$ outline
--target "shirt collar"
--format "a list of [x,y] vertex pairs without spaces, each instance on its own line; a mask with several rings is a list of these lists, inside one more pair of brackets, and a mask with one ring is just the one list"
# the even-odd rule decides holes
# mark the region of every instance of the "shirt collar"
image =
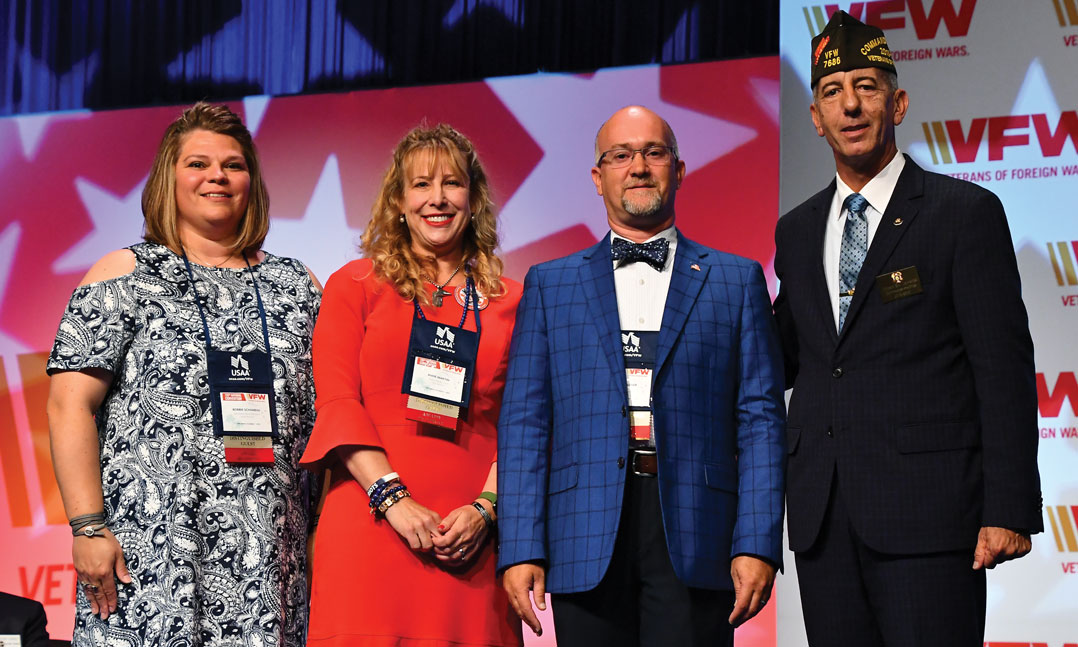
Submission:
[[[885,212],[898,180],[905,165],[904,155],[899,149],[892,160],[874,177],[859,192],[874,210],[881,214]],[[835,217],[840,218],[843,212],[841,206],[847,197],[854,192],[836,173],[836,191],[835,198],[839,207]]]
[[[672,224],[671,226],[657,233],[657,234],[642,242],[649,242],[661,238],[665,238],[669,240],[672,247],[677,241],[677,234],[676,229]],[[615,238],[622,238],[626,240],[630,240],[612,231],[610,239],[611,245]]]

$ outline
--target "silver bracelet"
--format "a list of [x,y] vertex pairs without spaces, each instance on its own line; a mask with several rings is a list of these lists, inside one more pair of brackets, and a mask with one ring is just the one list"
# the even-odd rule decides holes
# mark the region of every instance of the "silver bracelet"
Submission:
[[103,523],[105,520],[105,515],[103,511],[101,512],[87,514],[74,517],[69,520],[69,524],[72,528],[79,527],[92,523]]
[[494,520],[486,509],[477,501],[473,501],[472,506],[476,508],[479,512],[487,525],[488,529],[493,528],[495,524]]
[[104,536],[104,533],[99,531],[107,528],[107,524],[103,523],[96,524],[88,524],[77,529],[73,529],[73,536],[83,536],[87,537]]

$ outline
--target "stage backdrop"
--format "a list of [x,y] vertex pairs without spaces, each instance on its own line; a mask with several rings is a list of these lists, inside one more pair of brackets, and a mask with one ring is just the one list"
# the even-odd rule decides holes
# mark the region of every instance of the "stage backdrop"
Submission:
[[[813,129],[808,111],[810,41],[838,8],[885,30],[901,84],[910,94],[910,110],[897,131],[899,147],[924,168],[975,182],[996,193],[1005,205],[1022,277],[1023,293],[1035,345],[1039,402],[1040,452],[1045,533],[1034,537],[1032,554],[989,572],[986,644],[1078,646],[1078,471],[1074,470],[1078,456],[1078,387],[1075,376],[1078,366],[1078,208],[1078,74],[1078,3],[1074,0],[884,0],[833,4],[812,0],[783,0],[781,7],[782,111],[781,212],[785,212],[826,186],[834,174],[831,151]],[[780,578],[779,645],[792,647],[805,645],[795,577]]]
[[[607,232],[604,209],[590,178],[595,130],[616,109],[636,102],[650,107],[670,121],[689,171],[678,197],[678,225],[684,234],[706,244],[757,259],[769,269],[778,209],[779,66],[777,57],[680,66],[606,69],[589,74],[512,77],[465,84],[281,98],[252,97],[231,104],[256,136],[271,197],[272,225],[266,249],[303,260],[323,280],[357,254],[356,244],[395,143],[410,128],[420,122],[450,122],[473,139],[486,166],[500,211],[501,250],[509,276],[521,280],[530,265],[590,246]],[[141,240],[140,197],[159,139],[180,106],[119,111],[62,113],[0,119],[0,341],[0,589],[36,599],[46,605],[54,637],[71,636],[75,579],[70,556],[71,538],[50,463],[45,403],[48,386],[44,366],[63,307],[83,274],[104,253]],[[775,604],[740,632],[740,645],[771,647],[775,644]],[[548,615],[542,644],[553,645],[552,623]]]

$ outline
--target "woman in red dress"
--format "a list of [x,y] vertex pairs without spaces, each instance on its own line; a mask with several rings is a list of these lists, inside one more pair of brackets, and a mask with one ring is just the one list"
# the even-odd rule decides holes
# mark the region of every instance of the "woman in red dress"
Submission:
[[[416,127],[398,144],[360,246],[366,258],[346,264],[327,281],[313,343],[317,419],[301,463],[313,470],[330,469],[331,475],[315,541],[309,645],[421,646],[520,645],[520,626],[495,578],[492,530],[496,521],[496,428],[515,313],[522,292],[519,284],[501,276],[502,264],[493,252],[498,240],[488,182],[470,141],[445,124],[432,128]],[[466,382],[460,383],[460,367],[468,368],[468,356],[446,369],[441,356],[411,340],[413,328],[432,332],[431,344],[454,345],[467,356],[466,343],[478,331],[478,348]]]

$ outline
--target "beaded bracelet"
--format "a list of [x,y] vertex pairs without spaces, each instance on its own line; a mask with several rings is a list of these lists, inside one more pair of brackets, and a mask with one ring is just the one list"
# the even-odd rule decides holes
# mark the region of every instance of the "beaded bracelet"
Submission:
[[391,483],[396,483],[399,481],[388,481],[384,483],[375,483],[374,488],[368,496],[373,500],[383,495]]
[[411,495],[407,489],[403,487],[399,489],[396,489],[389,495],[385,499],[379,506],[379,513],[383,513],[390,507],[404,498],[410,497]]
[[394,491],[392,495],[386,497],[384,501],[378,506],[377,514],[383,516],[388,509],[405,498],[411,497],[410,493],[406,488],[402,488]]
[[407,489],[403,483],[398,483],[386,489],[382,496],[378,499],[378,504],[380,508],[381,503],[398,492]]
[[375,497],[371,499],[369,505],[372,511],[379,509],[383,502],[396,493],[407,489],[403,483],[396,482],[380,492],[376,493]]
[[377,507],[378,503],[382,500],[387,490],[396,485],[400,484],[399,478],[394,480],[383,482],[378,482],[372,487],[372,491],[368,494],[372,507]]

